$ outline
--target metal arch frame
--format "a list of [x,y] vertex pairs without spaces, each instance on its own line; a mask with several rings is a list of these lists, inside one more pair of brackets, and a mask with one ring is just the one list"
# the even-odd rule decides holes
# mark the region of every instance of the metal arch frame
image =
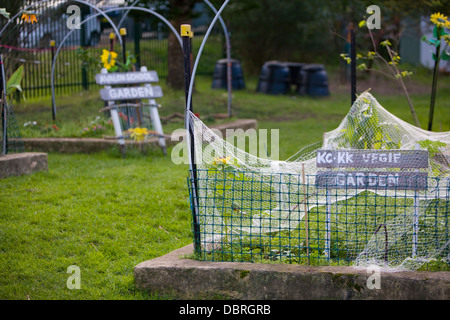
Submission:
[[[228,30],[224,21],[220,14],[219,14],[218,18],[224,32],[226,43],[227,67],[227,72],[228,76],[227,80],[228,94],[228,116],[231,117],[232,115],[231,107],[232,99],[232,93],[231,74],[232,76],[231,69],[231,48],[229,34]],[[119,28],[127,16],[131,9],[135,7],[141,0],[135,0],[129,7],[129,8],[121,18],[118,24]],[[211,9],[217,15],[217,9],[213,6],[209,0],[203,0]]]
[[[80,26],[88,21],[101,15],[105,15],[109,12],[127,10],[135,10],[142,11],[153,14],[165,22],[174,33],[176,36],[182,48],[182,41],[181,37],[176,30],[170,23],[169,21],[162,16],[156,12],[150,9],[137,7],[120,7],[118,8],[110,9],[102,11],[97,14],[91,16],[84,20],[80,22]],[[66,35],[59,45],[55,53],[54,58],[52,62],[51,79],[52,101],[52,110],[54,115],[56,115],[56,107],[54,85],[54,75],[55,65],[56,59],[59,53],[62,46],[67,39],[72,33],[76,29],[73,29]],[[43,0],[46,1],[48,0]]]
[[[97,7],[89,3],[82,0],[72,0],[75,2],[87,5],[100,13],[99,14],[95,16],[102,15],[108,20],[109,24],[110,23],[119,39],[120,43],[122,43],[122,38],[118,29],[114,23],[109,16],[104,13],[107,11],[103,11]],[[0,31],[0,37],[8,25],[17,18],[20,14],[29,9],[39,4],[50,1],[48,0],[41,0],[27,7],[16,14],[15,16],[8,20],[8,21],[5,25]]]
[[[192,94],[194,81],[195,76],[199,61],[200,58],[205,44],[216,22],[220,16],[221,13],[224,9],[230,0],[225,0],[224,2],[217,12],[210,25],[199,48],[195,62],[193,66],[191,77],[186,105],[186,110],[189,110],[189,105],[192,98]],[[189,123],[189,121],[186,122]]]

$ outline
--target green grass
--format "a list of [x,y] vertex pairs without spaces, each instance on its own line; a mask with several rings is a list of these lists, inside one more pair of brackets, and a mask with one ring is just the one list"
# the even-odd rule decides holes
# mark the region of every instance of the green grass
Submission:
[[[42,172],[31,175],[4,179],[0,182],[1,196],[0,232],[1,236],[0,249],[0,298],[5,299],[126,299],[147,298],[144,293],[136,291],[134,287],[133,267],[139,263],[162,255],[191,242],[189,205],[186,187],[186,168],[172,165],[168,159],[156,153],[146,157],[138,155],[124,159],[115,152],[96,154],[94,156],[49,154],[49,172]],[[72,264],[81,268],[81,290],[66,289],[67,269]]]
[[[117,151],[87,155],[49,154],[49,171],[0,180],[0,299],[156,299],[164,297],[150,296],[134,287],[133,267],[139,263],[162,255],[192,242],[191,221],[186,180],[188,167],[174,165],[169,157],[163,157],[158,149],[145,155],[130,152],[126,158],[120,157]],[[257,79],[248,78],[246,82],[247,90],[233,91],[233,110],[235,118],[256,118],[260,129],[280,129],[280,159],[286,159],[308,144],[321,140],[324,132],[336,128],[350,108],[349,86],[336,86],[330,97],[317,99],[295,95],[273,96],[255,93]],[[68,137],[82,129],[83,125],[98,115],[102,103],[96,90],[57,97],[57,123]],[[226,113],[227,95],[226,90],[210,90],[211,79],[199,77],[196,81],[196,90],[193,97],[194,112],[200,113],[201,119],[215,113]],[[44,125],[52,125],[50,97],[31,99],[14,109],[20,129],[26,121],[37,121]],[[439,80],[434,131],[449,131],[450,81],[448,77],[442,76]],[[389,82],[380,84],[380,88],[373,88],[374,95],[387,110],[411,123],[412,119],[405,99],[400,92],[393,94],[384,94],[381,86],[396,86]],[[184,92],[169,89],[162,83],[164,95],[160,102],[163,106],[160,110],[161,117],[184,111]],[[424,129],[428,119],[429,94],[412,92],[412,98]],[[66,289],[67,269],[70,265],[78,265],[81,271],[81,290]],[[420,85],[429,88],[431,77],[418,79]],[[166,127],[168,132],[184,124],[176,123]],[[336,76],[330,73],[330,77],[333,82]]]

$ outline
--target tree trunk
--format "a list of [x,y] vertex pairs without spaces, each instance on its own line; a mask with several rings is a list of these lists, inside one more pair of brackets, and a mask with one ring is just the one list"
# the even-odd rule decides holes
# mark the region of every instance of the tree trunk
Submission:
[[[184,71],[183,52],[181,46],[176,37],[171,31],[168,38],[168,70],[167,85],[175,89],[184,89]],[[195,3],[200,0],[169,0],[170,6],[170,22],[179,33],[180,31],[180,26],[183,24],[191,24],[192,12]]]
[[[182,48],[176,36],[170,31],[168,38],[168,68],[167,85],[175,89],[184,89],[184,68],[183,55]],[[178,31],[179,30],[182,23],[189,23],[183,20],[183,22],[177,21],[170,21]]]

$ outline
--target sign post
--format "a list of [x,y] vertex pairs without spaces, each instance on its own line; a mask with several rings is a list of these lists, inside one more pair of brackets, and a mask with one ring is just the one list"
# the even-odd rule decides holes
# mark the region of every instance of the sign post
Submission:
[[[418,228],[419,204],[418,191],[427,189],[427,184],[428,172],[420,172],[420,169],[428,168],[428,150],[418,150],[417,145],[415,150],[325,150],[321,149],[317,151],[316,164],[318,168],[326,168],[330,171],[318,171],[316,177],[316,187],[326,189],[325,255],[329,260],[331,250],[330,245],[331,241],[330,232],[331,200],[330,189],[356,189],[389,190],[414,190],[413,242],[413,257],[415,257],[417,252],[418,238]],[[392,169],[388,171],[379,171],[370,169]],[[353,168],[351,170],[330,170],[335,169]],[[413,171],[403,171],[406,169],[416,169]],[[391,170],[396,168],[401,170]]]
[[[97,84],[106,86],[100,90],[101,99],[107,102],[110,112],[115,131],[116,137],[122,150],[125,146],[122,129],[117,107],[115,107],[115,101],[126,100],[148,100],[148,105],[150,116],[154,129],[159,134],[158,142],[165,156],[167,152],[165,139],[158,111],[158,106],[154,99],[159,98],[163,96],[162,90],[160,86],[153,86],[149,83],[159,82],[158,74],[154,71],[148,71],[144,65],[139,72],[126,72],[108,73],[106,69],[102,69],[101,73],[96,75],[95,79]],[[117,85],[136,85],[131,87],[131,86],[120,87]]]

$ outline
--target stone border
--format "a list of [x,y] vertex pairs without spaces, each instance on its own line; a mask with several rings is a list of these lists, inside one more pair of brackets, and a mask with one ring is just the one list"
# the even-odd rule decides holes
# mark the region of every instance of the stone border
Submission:
[[[118,145],[116,139],[88,138],[22,138],[25,150],[30,151],[68,153],[93,153],[106,150]],[[209,128],[220,130],[224,136],[227,129],[241,129],[245,130],[250,129],[257,129],[257,121],[253,119],[241,119],[233,122],[212,126]],[[137,147],[141,148],[143,144],[150,147],[159,148],[158,142],[158,138],[153,138],[143,143],[135,143],[137,142],[126,140],[126,147]],[[168,145],[178,143],[173,141],[172,142],[169,136],[166,140]]]
[[2,179],[11,176],[18,176],[26,174],[30,174],[34,172],[41,171],[48,171],[48,158],[46,153],[26,153],[14,153],[0,156],[0,179]]
[[192,244],[158,258],[141,263],[134,268],[135,285],[138,289],[182,299],[215,299],[219,298],[246,300],[316,300],[320,299],[355,300],[375,299],[382,300],[448,300],[450,296],[450,272],[380,272],[380,289],[369,289],[367,285],[369,277],[373,275],[365,270],[351,267],[307,266],[280,264],[266,264],[231,262],[218,262],[200,261],[186,258],[194,252]]

